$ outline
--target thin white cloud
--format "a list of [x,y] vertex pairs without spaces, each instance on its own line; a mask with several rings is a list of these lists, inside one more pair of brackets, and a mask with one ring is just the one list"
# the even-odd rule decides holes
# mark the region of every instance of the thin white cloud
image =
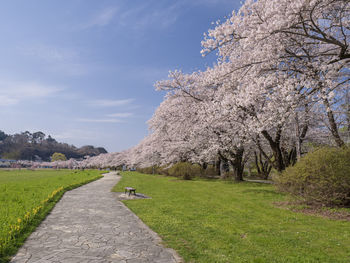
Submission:
[[112,24],[116,27],[127,27],[128,29],[140,31],[147,27],[159,28],[163,29],[172,25],[177,21],[183,10],[184,5],[181,1],[173,3],[172,5],[165,5],[160,1],[146,1],[141,4],[131,4],[114,6],[103,9],[75,27],[74,30],[83,30],[98,27],[104,27]]
[[49,68],[47,70],[51,72],[64,73],[62,74],[73,76],[81,76],[86,75],[90,70],[91,72],[91,68],[83,64],[79,63],[62,63],[53,65]]
[[72,49],[53,46],[48,45],[44,44],[40,43],[42,44],[37,44],[22,46],[18,47],[18,48],[24,55],[31,56],[39,58],[48,62],[63,62],[70,61],[74,60],[78,58],[78,52]]
[[66,130],[59,133],[45,133],[47,134],[51,134],[51,136],[57,140],[69,140],[74,139],[85,140],[89,140],[94,139],[96,138],[98,134],[89,130],[73,129],[69,130]]
[[36,82],[26,82],[10,81],[0,80],[0,105],[3,106],[15,105],[23,101],[28,101],[38,99],[46,98],[54,95],[63,90],[63,88],[51,86]]
[[14,105],[19,103],[19,100],[15,98],[10,97],[5,95],[0,95],[0,106],[7,106]]
[[118,24],[125,26],[131,26],[134,30],[138,30],[142,29],[146,27],[151,27],[166,28],[170,26],[175,23],[178,19],[182,10],[181,11],[182,3],[176,3],[170,6],[161,6],[160,2],[155,2],[158,4],[152,4],[146,3],[143,5],[139,5],[133,8],[120,12],[120,16],[118,16]]
[[98,100],[90,101],[89,104],[93,106],[103,107],[107,107],[122,106],[128,105],[134,101],[134,99],[124,99],[122,100]]
[[104,9],[96,14],[86,22],[80,25],[79,28],[81,29],[85,29],[97,26],[100,27],[106,26],[110,24],[113,20],[116,14],[117,10],[117,8],[115,7],[111,7]]
[[85,118],[81,118],[76,120],[80,122],[95,123],[119,123],[123,121],[116,119],[93,119]]
[[127,118],[132,116],[135,114],[128,112],[124,112],[126,113],[115,113],[106,115],[109,117],[120,118]]
[[44,70],[61,73],[68,75],[78,76],[85,75],[88,70],[87,66],[80,62],[81,50],[79,52],[75,49],[71,48],[61,47],[54,46],[40,43],[41,44],[35,44],[23,46],[19,46],[18,49],[23,55],[45,62],[45,66]]

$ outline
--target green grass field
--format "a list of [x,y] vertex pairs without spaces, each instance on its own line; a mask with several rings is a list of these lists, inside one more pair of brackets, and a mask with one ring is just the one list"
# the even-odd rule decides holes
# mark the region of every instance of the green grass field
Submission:
[[14,170],[10,171],[0,170],[0,262],[8,262],[8,256],[15,253],[24,240],[44,218],[54,205],[61,197],[65,191],[69,190],[98,178],[101,176],[99,171],[47,170],[39,170],[35,171],[25,170]]
[[337,221],[293,212],[289,210],[275,207],[273,203],[285,200],[286,197],[276,192],[273,185],[250,183],[233,183],[218,181],[207,181],[201,180],[185,181],[174,178],[140,174],[135,172],[124,172],[121,180],[113,190],[121,192],[125,186],[135,187],[138,191],[153,198],[151,199],[133,200],[125,201],[125,204],[149,226],[162,237],[167,246],[174,248],[188,262],[294,262],[350,262],[350,221]]

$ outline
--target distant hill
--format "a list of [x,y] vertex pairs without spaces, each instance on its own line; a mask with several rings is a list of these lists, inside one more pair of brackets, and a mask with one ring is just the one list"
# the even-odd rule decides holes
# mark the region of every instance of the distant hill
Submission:
[[96,147],[89,145],[78,148],[72,145],[65,143],[58,142],[49,135],[47,137],[42,131],[31,133],[27,131],[21,133],[10,135],[0,130],[0,157],[5,159],[26,160],[38,160],[49,161],[52,154],[56,152],[62,153],[68,158],[82,158],[87,155],[91,156],[95,156],[101,153],[108,153],[103,147]]

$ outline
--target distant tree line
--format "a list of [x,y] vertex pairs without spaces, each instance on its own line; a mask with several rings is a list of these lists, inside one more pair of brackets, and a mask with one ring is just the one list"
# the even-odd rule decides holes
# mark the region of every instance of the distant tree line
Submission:
[[58,142],[49,135],[47,136],[42,132],[40,131],[32,133],[27,131],[10,135],[0,130],[0,156],[5,159],[26,160],[41,161],[39,160],[50,161],[50,157],[56,152],[62,153],[68,158],[74,158],[78,159],[88,155],[89,156],[95,156],[101,153],[108,153],[103,147],[96,147],[89,145],[78,148],[72,145],[65,143]]

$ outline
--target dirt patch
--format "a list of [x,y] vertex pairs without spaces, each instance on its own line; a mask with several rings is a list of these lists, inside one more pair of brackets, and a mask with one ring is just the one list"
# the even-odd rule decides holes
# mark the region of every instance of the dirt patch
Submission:
[[296,202],[276,202],[273,204],[277,207],[290,210],[294,212],[301,213],[309,215],[319,216],[325,218],[336,220],[341,220],[350,221],[350,209],[346,208],[336,208],[322,207],[306,206],[305,204],[301,204]]

